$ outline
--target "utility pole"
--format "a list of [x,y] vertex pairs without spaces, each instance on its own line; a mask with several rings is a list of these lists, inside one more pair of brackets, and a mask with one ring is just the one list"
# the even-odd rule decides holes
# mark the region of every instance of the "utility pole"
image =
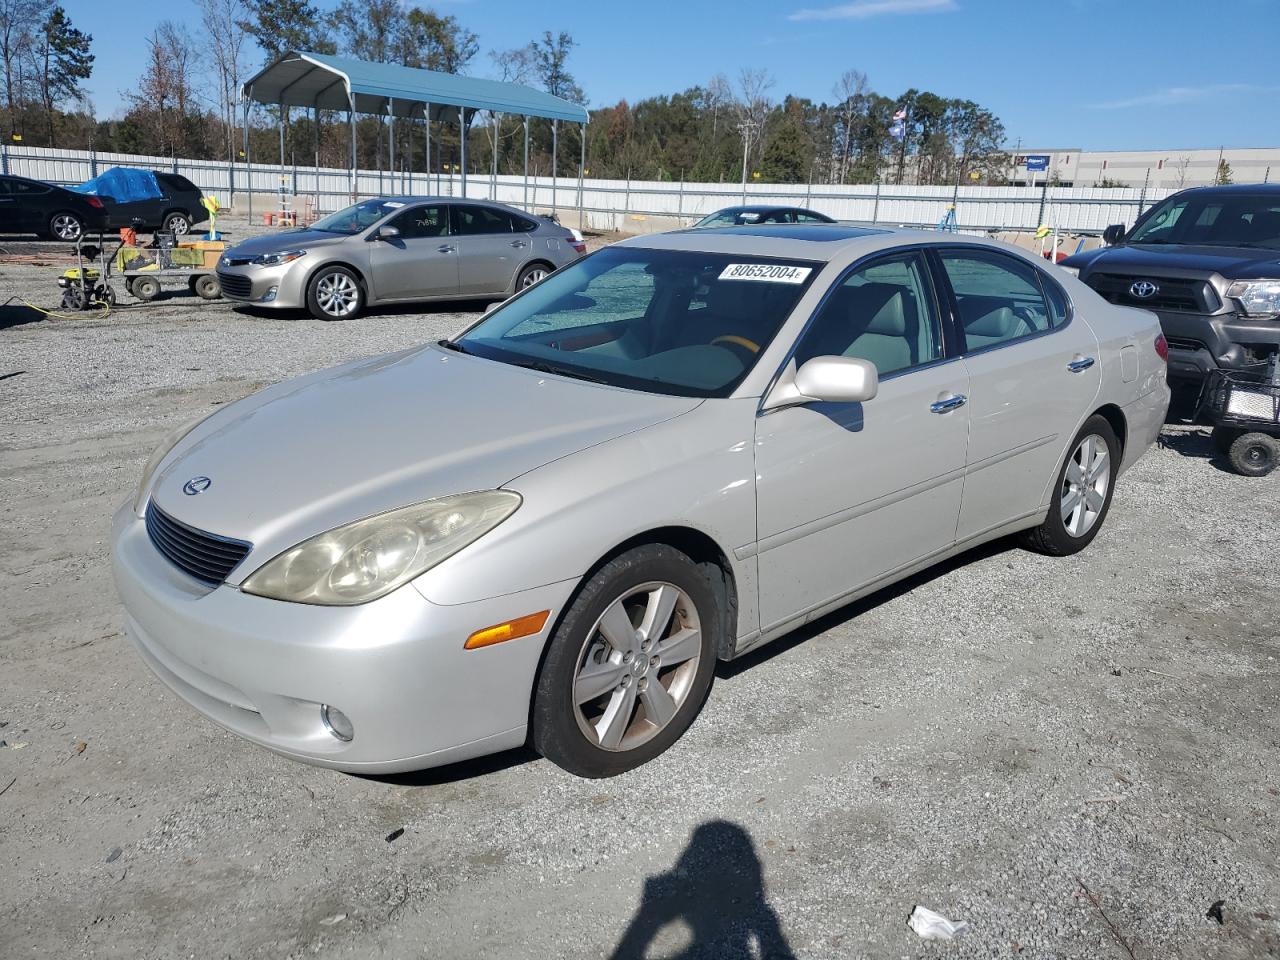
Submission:
[[743,137],[744,148],[742,170],[742,203],[746,205],[746,192],[749,146],[757,124],[753,121],[745,120],[739,123],[738,127]]

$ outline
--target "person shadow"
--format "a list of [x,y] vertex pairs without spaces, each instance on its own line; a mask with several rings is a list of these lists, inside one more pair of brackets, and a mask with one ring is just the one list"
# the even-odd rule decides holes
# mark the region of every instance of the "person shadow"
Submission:
[[[699,825],[672,870],[646,879],[640,905],[611,956],[612,960],[643,960],[652,947],[668,960],[759,958],[763,960],[796,960],[776,916],[765,895],[762,866],[750,836],[741,826],[721,819]],[[686,927],[688,942],[683,944],[677,924]]]

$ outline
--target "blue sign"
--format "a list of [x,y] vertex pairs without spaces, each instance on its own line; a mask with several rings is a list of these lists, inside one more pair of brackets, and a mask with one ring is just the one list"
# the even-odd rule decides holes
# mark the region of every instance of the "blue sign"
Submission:
[[1025,164],[1027,172],[1040,172],[1047,171],[1050,159],[1050,155],[1027,155],[1025,158]]

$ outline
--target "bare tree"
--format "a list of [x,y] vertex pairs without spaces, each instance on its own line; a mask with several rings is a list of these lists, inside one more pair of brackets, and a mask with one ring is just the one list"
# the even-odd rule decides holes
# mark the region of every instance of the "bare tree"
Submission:
[[774,81],[768,70],[761,68],[743,68],[740,72],[738,82],[739,97],[735,105],[739,128],[744,140],[743,181],[752,151],[757,153],[764,138],[764,124],[773,103],[766,94]]
[[1174,165],[1175,177],[1175,189],[1182,189],[1186,184],[1191,163],[1191,157],[1183,154]]
[[211,70],[217,86],[220,117],[223,122],[227,163],[234,163],[236,144],[236,112],[239,88],[243,77],[245,62],[243,48],[246,35],[237,25],[240,20],[248,15],[242,0],[198,0],[203,30],[210,55]]
[[38,28],[43,23],[52,4],[51,0],[0,0],[0,58],[3,62],[5,103],[8,114],[10,135],[17,131],[18,115],[28,100],[32,84],[33,68],[32,63]]
[[859,117],[865,108],[865,99],[869,89],[868,75],[855,69],[850,69],[843,73],[832,91],[839,105],[840,128],[838,143],[839,155],[835,160],[836,170],[834,179],[840,184],[845,182],[854,139],[853,132],[855,120]]
[[151,138],[163,153],[176,154],[185,147],[185,123],[195,104],[191,72],[194,50],[183,27],[171,21],[161,21],[148,40],[144,72],[134,91],[126,94],[132,106],[151,121]]
[[728,79],[723,73],[717,73],[708,84],[706,92],[706,105],[712,112],[712,125],[711,138],[713,143],[718,133],[718,125],[721,111],[732,105],[734,98],[732,88]]
[[536,55],[531,43],[524,46],[501,51],[491,50],[488,55],[493,65],[500,81],[513,83],[527,83],[534,74]]

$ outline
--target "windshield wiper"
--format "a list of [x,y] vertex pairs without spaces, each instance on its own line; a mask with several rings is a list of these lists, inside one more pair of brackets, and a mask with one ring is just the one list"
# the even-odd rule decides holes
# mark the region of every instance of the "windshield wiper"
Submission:
[[446,338],[437,341],[437,345],[446,349],[466,355],[470,353],[460,342]]
[[515,361],[511,361],[514,365],[554,375],[558,375],[600,384],[606,384],[606,381],[598,377],[585,373],[573,368],[558,366],[545,361],[529,359]]

